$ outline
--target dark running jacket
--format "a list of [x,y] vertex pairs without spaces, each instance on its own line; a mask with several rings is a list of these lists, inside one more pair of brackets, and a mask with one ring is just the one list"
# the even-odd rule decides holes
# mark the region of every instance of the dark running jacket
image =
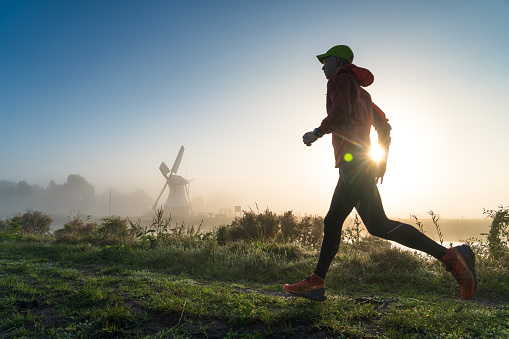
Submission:
[[345,154],[368,154],[371,146],[370,138],[371,124],[377,130],[379,137],[379,144],[388,151],[390,141],[390,133],[391,127],[383,111],[371,101],[371,95],[363,88],[373,84],[374,76],[369,70],[358,67],[353,64],[347,64],[334,77],[330,78],[327,84],[327,90],[326,103],[327,117],[323,119],[320,127],[323,133],[332,133],[332,142],[334,150],[336,167],[345,159]]

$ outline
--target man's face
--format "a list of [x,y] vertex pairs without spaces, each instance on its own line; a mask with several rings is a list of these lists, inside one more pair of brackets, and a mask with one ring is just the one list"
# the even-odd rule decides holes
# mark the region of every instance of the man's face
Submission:
[[329,56],[324,59],[324,64],[322,68],[323,72],[324,70],[325,76],[328,80],[329,79],[337,74],[341,68],[340,65],[340,59],[337,57],[333,56]]

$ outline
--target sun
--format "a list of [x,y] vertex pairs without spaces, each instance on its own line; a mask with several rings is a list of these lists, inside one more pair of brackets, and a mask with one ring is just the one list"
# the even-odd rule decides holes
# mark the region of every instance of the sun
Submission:
[[384,156],[384,152],[381,147],[377,144],[372,144],[371,146],[370,157],[378,163],[382,160]]
[[370,157],[378,163],[379,162],[383,159],[384,155],[385,155],[383,149],[379,146],[378,141],[378,136],[376,131],[375,131],[373,127],[370,136],[371,144]]

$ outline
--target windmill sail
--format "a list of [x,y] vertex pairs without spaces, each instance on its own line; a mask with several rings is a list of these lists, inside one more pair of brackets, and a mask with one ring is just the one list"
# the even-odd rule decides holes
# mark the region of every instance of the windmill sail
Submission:
[[170,170],[164,162],[162,162],[159,168],[164,177],[168,177],[168,175],[170,172]]
[[177,173],[179,167],[183,156],[184,150],[184,146],[181,146],[180,150],[178,154],[177,158],[176,158],[171,170],[172,173]]

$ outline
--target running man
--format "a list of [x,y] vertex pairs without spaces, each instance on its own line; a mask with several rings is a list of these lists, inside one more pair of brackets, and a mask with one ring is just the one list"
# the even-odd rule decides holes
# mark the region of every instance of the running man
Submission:
[[[372,102],[370,94],[363,88],[372,84],[375,78],[370,71],[352,64],[354,56],[349,46],[339,45],[331,48],[326,53],[317,56],[327,79],[326,110],[327,114],[318,128],[303,135],[303,143],[310,146],[325,134],[332,134],[332,141],[336,163],[340,176],[334,192],[329,210],[324,220],[324,236],[318,262],[313,274],[297,284],[285,284],[284,289],[290,294],[318,301],[326,300],[324,282],[328,270],[339,248],[343,223],[355,207],[370,234],[399,243],[407,247],[425,252],[443,263],[446,270],[450,272],[458,282],[462,298],[467,299],[472,298],[477,286],[477,279],[475,269],[475,256],[468,244],[447,249],[429,238],[410,225],[388,219],[385,214],[376,184],[383,181],[391,139],[390,134],[391,127],[383,111]],[[384,157],[378,165],[369,158],[371,124],[377,130],[379,144],[384,151]]]

